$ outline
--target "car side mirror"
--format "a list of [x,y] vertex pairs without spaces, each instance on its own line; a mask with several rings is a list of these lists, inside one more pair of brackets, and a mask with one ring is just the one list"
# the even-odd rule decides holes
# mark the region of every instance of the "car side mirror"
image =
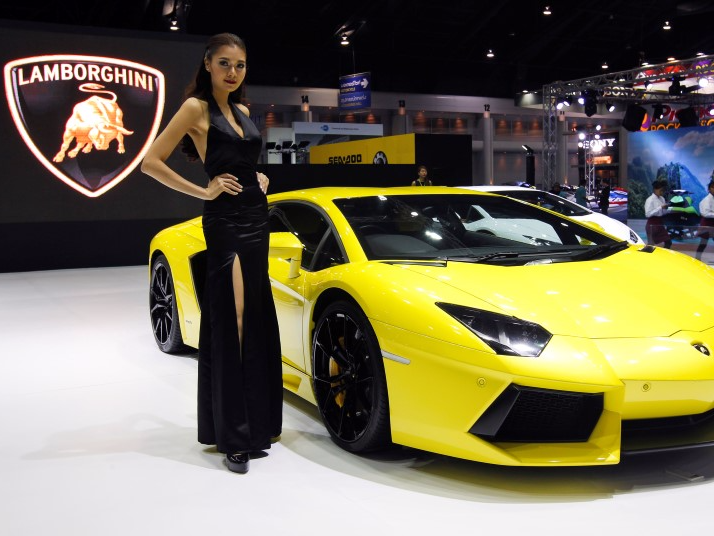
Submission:
[[295,235],[289,232],[276,232],[270,234],[269,249],[269,257],[281,259],[290,263],[288,277],[292,279],[299,276],[303,249],[303,245]]

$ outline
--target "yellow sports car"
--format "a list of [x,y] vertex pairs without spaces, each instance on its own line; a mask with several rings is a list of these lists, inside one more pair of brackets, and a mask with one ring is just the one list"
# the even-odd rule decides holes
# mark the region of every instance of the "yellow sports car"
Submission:
[[[628,244],[591,227],[527,203],[497,195],[444,188],[321,188],[270,195],[270,276],[280,324],[284,387],[316,404],[333,441],[350,452],[364,452],[397,444],[466,459],[505,465],[593,465],[618,463],[622,453],[714,444],[714,269],[684,254],[650,246]],[[150,300],[152,327],[157,343],[166,353],[197,346],[206,253],[200,217],[159,232],[150,245]]]

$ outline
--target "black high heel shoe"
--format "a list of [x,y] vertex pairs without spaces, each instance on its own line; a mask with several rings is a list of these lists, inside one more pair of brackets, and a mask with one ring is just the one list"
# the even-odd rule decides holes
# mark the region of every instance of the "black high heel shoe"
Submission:
[[249,463],[250,457],[248,453],[238,453],[234,454],[226,454],[226,464],[229,470],[233,472],[244,474],[248,472],[249,468]]

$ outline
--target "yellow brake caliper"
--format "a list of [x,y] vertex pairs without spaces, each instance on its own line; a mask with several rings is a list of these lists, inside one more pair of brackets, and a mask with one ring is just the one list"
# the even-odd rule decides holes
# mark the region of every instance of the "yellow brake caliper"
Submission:
[[[334,358],[330,357],[329,364],[329,373],[330,377],[338,376],[341,372],[341,368],[335,360]],[[339,407],[343,406],[345,398],[345,393],[346,392],[342,391],[335,395],[335,402]],[[340,337],[338,340],[340,346],[344,351],[345,347],[344,342],[344,337]],[[344,381],[339,381],[331,383],[331,387],[335,388],[341,385]]]

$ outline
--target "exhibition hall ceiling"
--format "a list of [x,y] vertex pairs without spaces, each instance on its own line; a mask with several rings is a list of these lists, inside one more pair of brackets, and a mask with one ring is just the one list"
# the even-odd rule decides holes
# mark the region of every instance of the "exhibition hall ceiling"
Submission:
[[[373,90],[389,92],[470,95],[508,98],[524,90],[537,90],[557,80],[570,80],[611,72],[626,71],[639,67],[643,61],[655,64],[691,58],[698,53],[714,54],[714,34],[711,30],[714,2],[698,0],[541,1],[503,0],[491,2],[460,0],[438,2],[417,0],[303,1],[260,0],[252,2],[207,0],[62,0],[30,0],[26,2],[0,0],[0,19],[156,32],[203,41],[204,36],[228,30],[245,38],[248,48],[250,84],[309,87],[336,87],[340,75],[371,71]],[[169,31],[173,15],[180,31]],[[341,34],[346,34],[350,45],[340,46]],[[553,14],[542,13],[547,5]],[[669,21],[670,30],[662,28]]]

